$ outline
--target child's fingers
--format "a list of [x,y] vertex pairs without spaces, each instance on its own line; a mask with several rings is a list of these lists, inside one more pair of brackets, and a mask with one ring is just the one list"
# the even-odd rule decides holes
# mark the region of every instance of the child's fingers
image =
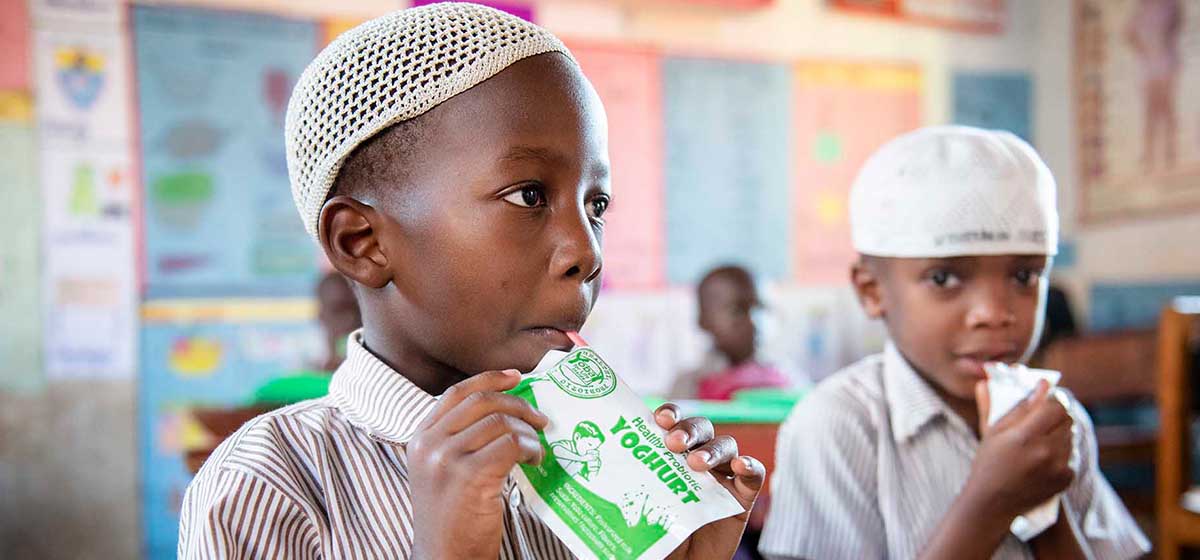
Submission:
[[654,417],[657,424],[662,428],[668,430],[674,427],[682,416],[679,407],[673,403],[664,403],[655,410]]
[[1035,402],[1026,422],[1025,423],[1030,434],[1044,434],[1052,432],[1058,429],[1065,429],[1069,431],[1073,419],[1067,411],[1056,399],[1044,399]]
[[500,371],[488,371],[475,375],[452,386],[441,395],[439,401],[426,417],[421,424],[422,429],[426,428],[435,424],[446,414],[464,400],[474,393],[489,391],[494,392],[504,391],[516,387],[520,380],[520,371],[511,369]]
[[986,381],[981,381],[976,382],[975,389],[975,394],[979,423],[980,434],[987,432],[989,413],[990,415],[990,396]]
[[760,461],[749,456],[743,456],[733,460],[731,464],[735,477],[734,489],[738,497],[744,500],[753,501],[765,482],[766,476],[765,466]]
[[500,437],[505,435],[516,438],[528,438],[535,441],[540,441],[536,432],[527,422],[516,417],[500,413],[492,413],[484,418],[451,437],[448,442],[450,449],[468,453],[480,450],[488,444]]
[[469,395],[450,411],[446,412],[438,423],[438,430],[442,431],[448,436],[464,430],[492,414],[500,414],[512,416],[520,419],[537,429],[542,429],[547,425],[548,419],[543,413],[533,408],[527,401],[509,394],[493,392],[478,392]]
[[737,457],[738,451],[736,440],[729,436],[719,436],[688,452],[686,459],[689,467],[697,471],[708,471],[717,466],[727,464]]
[[703,417],[693,417],[684,419],[675,424],[669,431],[665,440],[667,446],[672,452],[680,453],[695,448],[712,440],[714,436],[714,429],[711,421]]
[[467,473],[480,472],[499,477],[506,475],[516,463],[523,463],[533,465],[540,465],[544,457],[544,451],[538,439],[520,436],[514,438],[506,434],[498,437],[475,452],[464,455],[464,461]]

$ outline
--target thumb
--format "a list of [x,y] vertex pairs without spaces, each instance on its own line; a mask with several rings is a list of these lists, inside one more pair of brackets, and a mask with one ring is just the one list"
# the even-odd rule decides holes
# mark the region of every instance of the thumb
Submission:
[[980,434],[984,434],[988,426],[988,420],[990,409],[990,396],[988,391],[987,382],[981,380],[976,383],[975,388],[975,398],[977,406]]

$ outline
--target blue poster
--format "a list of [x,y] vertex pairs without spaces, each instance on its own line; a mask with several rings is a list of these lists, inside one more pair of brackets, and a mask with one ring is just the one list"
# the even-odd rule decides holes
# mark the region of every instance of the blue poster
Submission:
[[293,205],[286,166],[283,131],[286,108],[293,85],[316,51],[319,27],[314,23],[264,15],[169,7],[133,6],[133,22],[144,192],[145,265],[148,297],[308,295],[317,275],[317,247],[308,237]]
[[1090,321],[1089,326],[1091,331],[1103,331],[1142,328],[1156,328],[1162,310],[1176,296],[1200,296],[1200,279],[1192,281],[1185,280],[1151,283],[1095,283],[1091,289]]
[[1032,130],[1032,87],[1028,73],[1017,73],[960,71],[953,74],[953,122],[957,124],[1010,131],[1028,142],[1033,143]]
[[668,280],[674,284],[696,283],[711,267],[730,263],[741,264],[764,278],[781,279],[790,277],[791,232],[790,211],[792,207],[790,154],[791,74],[787,65],[689,58],[667,58],[662,62],[664,96],[667,262]]
[[320,346],[315,326],[305,322],[267,321],[257,322],[146,322],[141,335],[141,380],[139,394],[139,445],[141,460],[144,535],[149,558],[175,558],[181,499],[191,476],[185,467],[184,452],[207,437],[188,411],[193,407],[249,404],[256,388],[272,378],[303,368],[315,358]]

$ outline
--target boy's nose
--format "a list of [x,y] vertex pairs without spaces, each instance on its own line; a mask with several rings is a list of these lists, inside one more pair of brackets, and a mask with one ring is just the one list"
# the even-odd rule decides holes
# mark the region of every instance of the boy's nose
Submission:
[[971,299],[969,308],[967,312],[967,323],[969,328],[1002,328],[1011,326],[1016,319],[1011,300],[1007,292],[1003,287],[982,289]]
[[602,260],[599,241],[585,212],[577,218],[567,220],[560,232],[552,260],[552,272],[566,278],[577,280],[583,283],[591,282],[599,275],[602,265]]

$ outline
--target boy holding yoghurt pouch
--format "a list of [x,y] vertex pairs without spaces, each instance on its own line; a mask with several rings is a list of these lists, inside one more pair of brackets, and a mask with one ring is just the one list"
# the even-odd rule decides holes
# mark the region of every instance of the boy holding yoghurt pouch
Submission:
[[[558,559],[600,555],[568,529],[555,512],[535,511],[540,495],[517,487],[527,470],[560,465],[549,456],[560,452],[569,478],[607,493],[620,483],[636,494],[639,481],[685,480],[707,515],[661,512],[659,487],[631,525],[673,527],[636,555],[603,532],[594,540],[618,557],[730,558],[765,475],[761,462],[737,455],[736,441],[715,435],[706,418],[682,418],[674,405],[636,412],[614,405],[618,418],[599,416],[564,424],[511,391],[552,351],[579,351],[566,334],[581,328],[599,293],[602,264],[600,248],[610,193],[606,119],[600,100],[566,47],[548,31],[512,15],[470,3],[442,3],[390,13],[347,31],[322,51],[301,75],[289,103],[285,132],[291,189],[304,225],[335,269],[351,281],[364,324],[348,338],[346,359],[331,379],[329,395],[270,412],[247,423],[212,454],[188,488],[181,507],[180,558],[285,558]],[[630,434],[670,450],[654,449],[672,469],[666,474],[635,472],[608,455],[631,441]],[[615,377],[576,378],[576,385],[616,386]],[[539,400],[541,386],[552,381],[529,382]],[[617,504],[620,517],[635,509]]]
[[1021,367],[1037,339],[1047,291],[1047,276],[1059,240],[1055,180],[1033,148],[1010,133],[957,126],[936,126],[912,132],[886,143],[864,165],[849,195],[853,244],[860,257],[851,269],[852,284],[867,315],[883,321],[890,336],[883,353],[854,364],[825,380],[797,406],[779,433],[771,509],[759,550],[771,559],[880,558],[1133,558],[1148,552],[1149,544],[1098,468],[1095,433],[1085,409],[1064,391],[1053,387],[1058,374]]

